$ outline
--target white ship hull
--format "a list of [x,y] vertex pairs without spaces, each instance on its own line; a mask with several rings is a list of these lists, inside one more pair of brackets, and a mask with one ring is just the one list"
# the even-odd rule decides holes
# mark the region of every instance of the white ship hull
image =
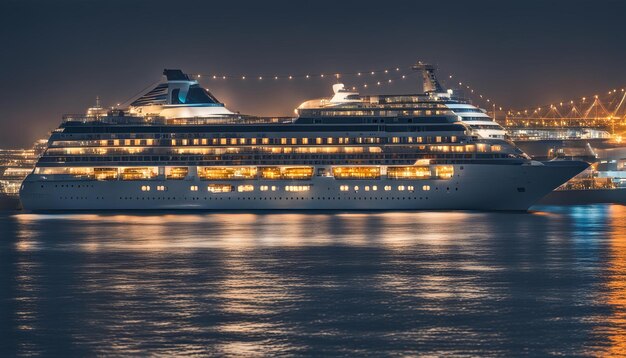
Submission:
[[[32,174],[25,180],[20,195],[24,209],[35,211],[62,210],[170,210],[174,209],[225,210],[505,210],[524,211],[558,186],[587,167],[579,161],[563,165],[514,165],[484,164],[454,165],[454,177],[447,179],[396,180],[384,178],[373,180],[339,180],[332,177],[317,176],[310,180],[252,180],[206,181],[192,177],[184,180],[148,180],[142,181],[52,180],[43,176]],[[230,184],[235,188],[233,192],[213,193],[207,190],[208,184]],[[286,191],[285,186],[308,186],[310,190],[300,192]],[[236,187],[241,185],[253,185],[255,190],[247,192],[237,192]],[[167,191],[158,191],[156,186],[165,186]],[[150,186],[150,191],[141,191],[142,186]],[[268,191],[260,191],[261,186],[268,186]],[[348,186],[349,190],[341,191],[340,186]],[[197,186],[197,191],[192,191],[191,186]],[[387,185],[391,190],[384,190]]]

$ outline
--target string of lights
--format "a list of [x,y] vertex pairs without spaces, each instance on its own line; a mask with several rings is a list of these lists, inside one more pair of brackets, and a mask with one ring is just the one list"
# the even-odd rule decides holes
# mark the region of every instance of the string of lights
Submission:
[[256,80],[261,81],[266,80],[268,81],[308,79],[339,79],[344,77],[353,76],[363,78],[370,76],[388,76],[410,69],[410,67],[392,67],[392,68],[364,71],[336,72],[316,72],[306,73],[284,74],[237,74],[215,73],[195,73],[191,75],[197,79],[226,80]]

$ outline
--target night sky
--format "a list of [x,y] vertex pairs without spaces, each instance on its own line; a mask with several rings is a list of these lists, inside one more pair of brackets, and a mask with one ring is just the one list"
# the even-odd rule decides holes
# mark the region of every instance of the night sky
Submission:
[[[437,64],[442,75],[451,74],[508,108],[540,105],[626,86],[626,1],[344,1],[263,1],[245,2],[235,1],[131,0],[51,1],[1,0],[0,5],[0,65],[2,77],[0,88],[0,147],[25,147],[57,127],[63,113],[81,113],[100,96],[104,105],[110,106],[126,100],[148,85],[159,80],[163,68],[180,68],[189,73],[261,74],[327,73],[407,67],[418,59]],[[333,79],[284,82],[240,80],[202,81],[229,109],[258,115],[290,115],[303,100],[330,95]],[[393,85],[368,89],[368,93],[405,93],[419,91],[415,79]],[[346,77],[346,85],[360,85]]]

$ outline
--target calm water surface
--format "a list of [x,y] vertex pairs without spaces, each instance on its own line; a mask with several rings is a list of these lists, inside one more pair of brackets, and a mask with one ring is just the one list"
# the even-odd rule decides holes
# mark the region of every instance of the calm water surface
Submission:
[[515,355],[626,355],[626,207],[601,205],[574,207],[542,207],[531,213],[432,212],[366,213],[141,213],[31,214],[15,212],[0,212],[0,356],[27,355],[138,355],[147,351],[154,354],[261,355],[387,355],[404,354],[508,356]]

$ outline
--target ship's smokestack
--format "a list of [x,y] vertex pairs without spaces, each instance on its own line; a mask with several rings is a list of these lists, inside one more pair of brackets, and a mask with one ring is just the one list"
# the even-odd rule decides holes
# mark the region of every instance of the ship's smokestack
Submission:
[[444,93],[446,92],[437,79],[435,72],[436,68],[432,65],[419,61],[414,65],[412,66],[412,70],[419,71],[422,73],[423,89],[424,93]]

